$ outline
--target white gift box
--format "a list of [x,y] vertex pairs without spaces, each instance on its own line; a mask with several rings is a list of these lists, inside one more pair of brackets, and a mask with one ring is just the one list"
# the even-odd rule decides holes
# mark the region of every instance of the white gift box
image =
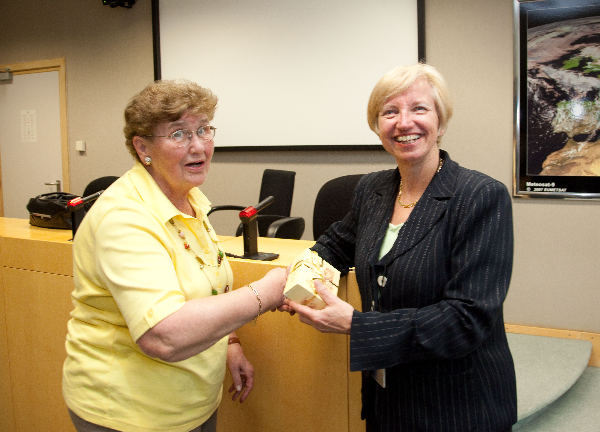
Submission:
[[286,283],[284,294],[288,299],[315,309],[320,309],[324,308],[326,304],[316,292],[314,281],[319,280],[335,295],[337,295],[340,277],[340,272],[323,259],[315,252],[308,248],[293,261]]

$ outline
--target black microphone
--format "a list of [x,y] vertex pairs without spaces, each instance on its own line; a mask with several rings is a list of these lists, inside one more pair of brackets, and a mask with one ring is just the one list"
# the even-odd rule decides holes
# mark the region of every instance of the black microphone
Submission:
[[99,197],[105,190],[101,190],[85,197],[77,197],[70,200],[67,204],[67,209],[72,212],[79,210],[84,204],[92,202],[99,198]]
[[93,203],[105,190],[101,190],[85,197],[77,197],[70,200],[67,204],[67,209],[71,215],[71,226],[73,237],[74,239],[75,234],[85,215],[84,209],[84,205],[89,203]]
[[240,219],[247,219],[252,217],[265,208],[272,204],[275,200],[274,196],[269,196],[264,199],[254,206],[249,206],[242,210],[239,215]]
[[258,212],[262,210],[273,203],[275,200],[274,196],[269,196],[264,199],[254,206],[247,207],[238,214],[242,223],[243,232],[244,254],[242,258],[260,260],[271,260],[275,259],[280,255],[273,253],[263,252],[259,252],[257,244],[258,230],[258,225],[257,220],[258,216]]
[[274,196],[267,196],[267,197],[254,206],[257,212],[259,212],[273,203],[275,200]]

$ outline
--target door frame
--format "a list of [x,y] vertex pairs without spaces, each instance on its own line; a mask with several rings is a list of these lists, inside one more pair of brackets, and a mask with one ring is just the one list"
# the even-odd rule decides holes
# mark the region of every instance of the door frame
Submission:
[[[62,191],[70,191],[69,158],[66,98],[66,68],[65,57],[59,58],[18,63],[0,65],[0,69],[8,69],[15,75],[49,72],[55,71],[58,72],[59,82],[59,105],[60,125],[61,147],[62,171]],[[3,209],[3,192],[1,178],[1,159],[0,162],[0,216],[4,216]]]

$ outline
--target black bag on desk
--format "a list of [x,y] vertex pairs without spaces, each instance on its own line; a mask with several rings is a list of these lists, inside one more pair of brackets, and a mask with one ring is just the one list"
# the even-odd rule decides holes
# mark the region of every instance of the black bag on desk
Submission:
[[64,229],[72,229],[71,213],[68,207],[68,202],[74,198],[79,196],[64,192],[54,192],[40,195],[30,199],[26,207],[30,215],[30,225],[47,228]]

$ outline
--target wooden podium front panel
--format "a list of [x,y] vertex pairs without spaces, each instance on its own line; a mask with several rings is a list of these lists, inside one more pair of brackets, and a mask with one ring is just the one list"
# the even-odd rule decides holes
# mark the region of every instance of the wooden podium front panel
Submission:
[[10,367],[8,354],[9,352],[7,334],[7,327],[4,288],[3,286],[1,268],[0,269],[0,431],[13,431],[16,429],[13,409],[12,394],[12,378],[10,372]]
[[72,234],[70,230],[63,230],[40,228],[29,225],[28,221],[20,219],[0,218],[0,263],[5,267],[10,267],[64,275],[72,275],[72,242],[70,241]]
[[[219,409],[218,430],[223,432],[240,430],[261,432],[278,431],[294,432],[319,431],[348,431],[348,411],[347,336],[323,334],[300,322],[296,316],[276,311],[263,314],[256,324],[248,323],[237,331],[242,343],[245,354],[255,368],[255,385],[250,397],[242,404],[233,401],[227,392],[232,381],[228,373],[224,385],[223,400]],[[243,261],[231,261],[236,281],[236,288],[260,278],[264,273],[277,264],[265,264]],[[345,296],[345,282],[339,293]]]
[[66,326],[72,306],[70,299],[72,288],[72,278],[68,276],[2,267],[1,272],[7,324],[8,358],[10,366],[12,401],[16,427],[15,431],[74,431],[62,395],[62,364],[66,356],[65,347]]
[[67,322],[72,305],[70,295],[73,286],[72,277],[71,231],[47,229],[31,226],[28,220],[20,219],[0,218],[0,430],[24,432],[35,430],[54,431],[73,431],[61,392],[62,364],[66,356],[64,347]]

